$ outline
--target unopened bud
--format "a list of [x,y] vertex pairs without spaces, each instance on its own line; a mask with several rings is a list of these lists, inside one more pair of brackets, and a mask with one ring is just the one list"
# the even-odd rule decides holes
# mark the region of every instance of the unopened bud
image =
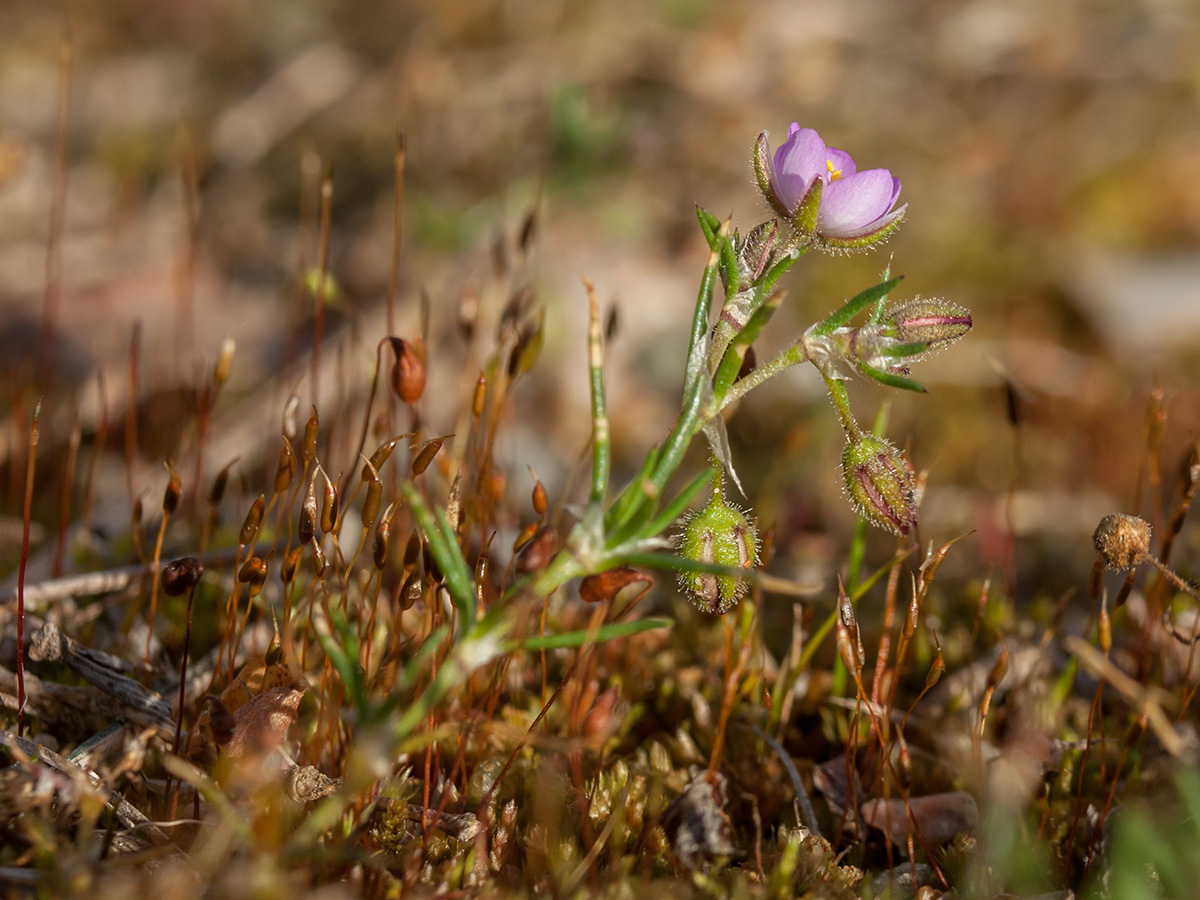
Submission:
[[[680,542],[679,553],[683,558],[703,563],[745,569],[751,569],[757,562],[758,545],[756,528],[744,511],[726,501],[718,486],[706,507],[688,518]],[[723,614],[741,599],[749,588],[748,580],[737,576],[698,572],[680,572],[680,585],[699,608],[710,613]]]
[[972,327],[972,318],[967,310],[953,303],[935,298],[924,299],[919,298],[897,305],[885,315],[883,322],[886,330],[894,330],[894,338],[905,344],[922,344],[921,354],[936,352],[955,342],[965,335]]
[[851,439],[844,452],[842,460],[844,481],[851,501],[861,515],[881,527],[901,535],[908,534],[917,523],[915,476],[908,462],[900,451],[884,439],[868,435]]
[[410,405],[415,404],[420,398],[425,388],[426,372],[423,343],[419,337],[414,344],[395,337],[389,337],[395,358],[391,374],[392,388],[403,402]]
[[1095,547],[1108,568],[1119,571],[1127,571],[1147,559],[1150,551],[1151,527],[1148,522],[1140,518],[1124,514],[1112,514],[1103,518],[1098,525],[1093,536]]

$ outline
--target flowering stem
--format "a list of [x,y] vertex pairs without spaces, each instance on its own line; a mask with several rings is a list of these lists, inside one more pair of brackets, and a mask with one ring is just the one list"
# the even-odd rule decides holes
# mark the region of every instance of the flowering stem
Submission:
[[602,334],[597,300],[594,288],[590,280],[585,278],[584,283],[589,300],[588,359],[593,427],[593,468],[590,504],[597,509],[602,505],[609,475],[611,454],[609,423],[607,415],[603,376]]
[[767,380],[777,375],[786,369],[805,362],[810,358],[806,348],[801,340],[783,351],[770,361],[732,384],[720,398],[712,416],[717,414],[739,400],[748,392]]
[[823,372],[822,376],[848,439],[852,441],[862,438],[863,432],[850,411],[848,394],[844,382]]

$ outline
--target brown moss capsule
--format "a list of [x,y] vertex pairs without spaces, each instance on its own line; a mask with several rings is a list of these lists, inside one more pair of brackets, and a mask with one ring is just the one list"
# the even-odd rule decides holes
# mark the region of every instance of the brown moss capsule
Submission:
[[189,591],[198,582],[204,571],[203,566],[196,556],[188,556],[169,562],[162,570],[160,583],[165,594],[169,596],[180,596]]
[[236,461],[236,459],[226,464],[215,477],[209,495],[209,503],[213,506],[218,506],[223,499],[227,486],[230,470]]
[[365,530],[374,524],[380,508],[382,496],[382,484],[377,478],[368,484],[366,495],[361,512],[361,521]]
[[328,564],[320,543],[313,543],[314,567],[314,573],[318,580],[323,580],[328,568]]
[[319,414],[314,406],[312,414],[306,422],[301,445],[301,458],[306,468],[311,464],[316,455],[316,449],[319,431]]
[[297,471],[297,462],[289,441],[284,439],[273,481],[273,489],[276,494],[282,494],[288,489]]
[[415,529],[411,533],[406,543],[403,558],[403,565],[405,569],[409,569],[416,565],[418,560],[422,554],[422,545],[419,534]]
[[400,440],[411,435],[406,434],[395,437],[380,445],[371,456],[368,462],[364,463],[360,475],[361,481],[366,482],[372,479],[372,472],[377,480],[379,471],[390,457],[394,449]]
[[238,573],[238,580],[248,586],[249,595],[254,598],[261,590],[266,580],[268,572],[267,562],[258,556],[253,556],[242,565]]
[[548,508],[547,495],[543,485],[530,468],[530,473],[534,477],[535,483],[532,494],[532,504],[535,512],[540,516],[545,516]]
[[298,426],[298,414],[300,399],[298,393],[292,393],[285,405],[281,423],[281,429],[284,438],[289,441],[295,440],[299,433]]
[[418,573],[414,571],[408,575],[403,584],[398,598],[401,609],[406,610],[410,609],[422,595],[423,589],[421,579]]
[[239,535],[239,544],[248,545],[254,541],[258,534],[261,524],[265,507],[265,495],[260,493],[251,506],[243,522]]
[[1150,553],[1151,527],[1148,522],[1140,518],[1124,514],[1114,514],[1103,517],[1094,533],[1094,545],[1108,568],[1119,571],[1127,571],[1147,559]]
[[555,529],[548,527],[540,531],[534,539],[528,543],[518,559],[516,565],[516,571],[520,574],[528,574],[545,569],[549,564],[553,556],[557,543],[557,534]]
[[372,552],[373,562],[377,570],[382,570],[386,565],[388,557],[388,549],[391,527],[390,516],[385,515],[378,524],[373,541]]
[[411,467],[413,477],[420,475],[425,471],[443,446],[446,436],[429,440],[423,445],[414,458]]
[[234,356],[236,349],[236,342],[231,338],[227,337],[223,342],[214,368],[213,381],[215,387],[220,388],[227,380],[231,371]]
[[311,480],[302,506],[298,528],[298,537],[302,546],[310,542],[316,534],[318,515],[317,504],[313,482]]
[[464,289],[459,301],[457,311],[457,323],[461,333],[465,340],[470,341],[474,334],[479,311],[479,295],[477,285],[473,282],[468,282]]
[[168,483],[165,489],[162,504],[163,515],[170,515],[178,508],[182,494],[181,479],[172,462],[167,460],[166,465],[169,475]]
[[303,548],[298,546],[291,549],[285,556],[282,564],[280,568],[280,579],[285,585],[291,583],[294,579],[298,570]]
[[320,516],[321,533],[327,534],[333,531],[337,525],[340,508],[340,501],[336,483],[325,474],[324,479],[325,483]]
[[426,372],[423,341],[418,337],[413,344],[396,337],[388,337],[395,356],[391,374],[391,385],[397,396],[405,403],[411,405],[419,400],[425,388]]
[[472,407],[472,411],[475,418],[479,419],[482,415],[484,411],[486,403],[487,387],[487,382],[485,374],[481,371],[476,383],[473,396]]
[[524,527],[512,544],[513,553],[517,553],[523,549],[534,537],[538,532],[541,526],[540,522],[535,521]]
[[221,746],[227,744],[232,740],[236,726],[236,720],[218,697],[209,695],[208,699],[209,703],[208,713],[213,733],[214,742]]
[[510,378],[523,373],[530,371],[536,363],[542,349],[545,317],[544,309],[539,311],[533,319],[520,329],[516,344],[513,348],[508,364],[508,374]]
[[144,515],[144,506],[142,497],[140,495],[135,499],[131,513],[131,520],[132,526],[136,529],[141,525]]
[[580,584],[580,596],[583,601],[589,603],[605,602],[614,598],[624,588],[635,583],[642,583],[648,587],[653,584],[653,578],[649,575],[632,568],[623,566],[585,577]]

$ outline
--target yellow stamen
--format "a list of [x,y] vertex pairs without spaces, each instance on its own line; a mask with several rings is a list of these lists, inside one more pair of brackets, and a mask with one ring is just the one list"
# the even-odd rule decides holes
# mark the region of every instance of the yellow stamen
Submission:
[[842,175],[842,171],[834,168],[832,161],[827,160],[827,169],[830,175],[830,181],[835,181],[840,179]]

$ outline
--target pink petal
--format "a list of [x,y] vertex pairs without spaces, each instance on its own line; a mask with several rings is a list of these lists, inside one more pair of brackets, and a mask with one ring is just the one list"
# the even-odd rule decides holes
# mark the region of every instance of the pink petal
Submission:
[[900,183],[885,169],[875,169],[853,174],[831,182],[824,188],[817,219],[817,230],[827,237],[844,237],[869,226],[887,214],[899,193]]
[[794,122],[789,130],[789,139],[774,153],[774,165],[773,182],[780,197],[790,209],[795,209],[804,197],[815,178],[826,171],[826,148],[818,133],[812,129],[800,128]]

